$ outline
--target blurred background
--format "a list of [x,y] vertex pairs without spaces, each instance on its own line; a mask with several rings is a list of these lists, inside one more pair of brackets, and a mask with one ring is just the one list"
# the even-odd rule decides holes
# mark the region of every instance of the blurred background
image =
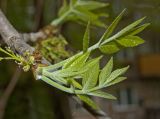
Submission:
[[[109,100],[98,98],[93,98],[107,114],[113,119],[160,119],[160,39],[160,0],[102,0],[100,1],[109,3],[110,5],[102,10],[107,12],[110,16],[105,21],[108,25],[124,8],[128,9],[117,30],[142,17],[147,16],[145,22],[149,22],[152,24],[147,29],[140,34],[142,38],[146,40],[145,44],[135,48],[122,50],[118,53],[114,54],[114,58],[116,67],[125,66],[129,64],[131,67],[127,74],[128,79],[119,84],[106,89],[109,92],[117,96],[118,100],[116,101]],[[78,104],[60,91],[40,81],[35,80],[31,72],[25,73],[19,70],[14,62],[8,62],[4,61],[0,63],[0,96],[2,99],[0,103],[0,111],[2,112],[2,106],[5,102],[6,104],[4,119],[93,119],[95,118],[91,115]],[[58,10],[64,0],[0,0],[0,7],[10,21],[19,32],[34,32],[51,22],[57,15]],[[79,51],[82,47],[82,39],[85,28],[85,26],[71,22],[63,25],[62,30],[63,34],[66,38],[69,44],[74,51]],[[93,28],[92,31],[91,44],[97,41],[105,30],[101,28]],[[8,90],[8,95],[3,95],[4,92],[9,82],[13,77],[17,83],[13,91],[9,91],[13,88]],[[110,56],[105,56],[102,65],[106,63]],[[7,101],[2,101],[7,97]]]

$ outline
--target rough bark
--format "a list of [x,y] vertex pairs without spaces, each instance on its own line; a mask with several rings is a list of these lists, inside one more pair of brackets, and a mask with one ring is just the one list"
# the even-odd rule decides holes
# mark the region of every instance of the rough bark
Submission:
[[4,41],[11,49],[16,51],[18,53],[22,55],[27,51],[31,52],[32,54],[34,50],[34,48],[33,48],[26,43],[24,42],[23,37],[20,33],[17,32],[15,28],[11,25],[1,10],[0,11],[0,33]]

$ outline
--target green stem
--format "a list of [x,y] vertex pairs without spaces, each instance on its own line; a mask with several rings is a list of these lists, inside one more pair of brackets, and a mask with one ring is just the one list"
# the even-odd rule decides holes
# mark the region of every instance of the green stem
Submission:
[[11,57],[6,57],[3,59],[10,60],[15,60],[21,62],[21,60],[15,56],[15,55],[10,53],[6,51],[1,48],[0,47],[0,51],[10,56]]
[[51,22],[51,25],[56,26],[60,25],[61,24],[65,21],[65,18],[73,11],[71,9],[69,10],[61,16],[60,17],[56,19]]
[[51,25],[56,26],[57,26],[65,22],[66,17],[73,12],[75,7],[77,6],[77,2],[72,6],[70,3],[70,7],[68,11],[63,14],[63,15],[56,19],[51,22]]
[[57,87],[56,88],[61,90],[65,92],[73,94],[73,91],[69,88],[63,86],[59,84],[44,76],[43,76],[41,80],[42,80],[47,83],[53,86],[53,87]]
[[14,56],[12,55],[6,51],[4,49],[0,48],[0,51],[12,57]]

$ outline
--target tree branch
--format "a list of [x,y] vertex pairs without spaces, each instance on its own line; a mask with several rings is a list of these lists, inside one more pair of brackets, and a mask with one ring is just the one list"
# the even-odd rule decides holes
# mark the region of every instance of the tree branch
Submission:
[[41,29],[37,32],[33,33],[32,32],[30,33],[22,33],[23,39],[25,42],[30,42],[28,41],[35,42],[40,39],[45,39],[49,37],[57,35],[57,34],[59,31],[59,29],[58,28],[54,26],[49,24],[49,25],[46,26]]
[[22,55],[27,51],[30,51],[28,52],[33,53],[34,49],[35,48],[33,48],[26,43],[25,43],[21,34],[17,32],[15,28],[11,25],[1,10],[0,8],[0,33],[5,43],[10,47],[11,47],[11,49]]
[[46,34],[45,36],[44,32],[40,31],[33,33],[23,33],[22,35],[25,42],[27,42],[32,41],[30,42],[35,42],[39,39],[45,39],[46,38]]

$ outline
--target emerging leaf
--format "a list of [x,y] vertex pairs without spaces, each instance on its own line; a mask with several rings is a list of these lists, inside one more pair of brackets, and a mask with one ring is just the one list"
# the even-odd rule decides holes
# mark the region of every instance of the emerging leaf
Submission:
[[121,38],[116,41],[121,45],[125,47],[134,47],[144,43],[144,40],[137,36],[128,36]]
[[115,19],[112,23],[107,29],[101,38],[99,42],[100,43],[104,40],[106,40],[112,33],[115,29],[122,17],[125,11],[125,8]]
[[86,82],[83,87],[83,91],[86,92],[87,90],[92,88],[97,84],[99,72],[99,62],[100,58],[97,58],[92,61],[96,64],[92,65],[93,66],[89,68],[91,69],[87,70],[89,71],[85,73],[87,73],[86,79],[87,77]]
[[106,54],[112,54],[117,52],[121,49],[123,48],[115,42],[113,41],[109,43],[108,43],[105,45],[100,46],[100,48],[99,48],[101,52],[105,53]]
[[103,85],[105,82],[107,78],[111,73],[113,68],[113,58],[111,58],[104,68],[102,70],[99,76],[99,86]]
[[114,71],[113,71],[104,84],[104,85],[107,84],[115,79],[119,76],[123,74],[128,70],[129,66],[119,69],[118,69]]
[[75,82],[74,78],[70,78],[66,79],[71,83],[71,86],[72,84],[75,88],[82,89],[82,85],[76,81]]
[[114,85],[126,79],[126,77],[119,77],[113,80],[107,84],[106,83],[105,87],[110,87],[108,86]]
[[108,6],[109,4],[107,3],[103,3],[95,1],[91,1],[79,0],[77,4],[79,5],[77,6],[84,7],[88,10],[93,10],[97,9]]
[[116,97],[108,93],[100,91],[96,91],[89,93],[89,95],[96,96],[103,98],[115,100],[116,98]]
[[89,45],[90,33],[89,32],[90,26],[90,22],[88,22],[88,24],[83,38],[83,51],[84,53],[87,52]]
[[146,23],[146,24],[141,25],[131,30],[126,34],[131,35],[133,36],[141,32],[147,27],[151,24],[150,23]]
[[108,5],[108,3],[104,3],[93,1],[77,0],[71,0],[69,5],[66,1],[66,0],[64,2],[64,3],[59,12],[59,17],[52,22],[51,24],[55,26],[56,26],[63,23],[67,21],[75,21],[79,23],[79,22],[82,23],[87,23],[89,20],[91,23],[91,24],[101,27],[105,27],[105,25],[101,20],[100,18],[102,17],[106,17],[106,16],[108,17],[109,16],[105,13],[98,14],[100,13],[94,13],[94,10],[96,10],[100,8],[104,7]]
[[58,13],[58,16],[60,16],[66,12],[69,8],[67,1],[68,0],[63,0],[63,4],[60,9]]
[[91,107],[96,110],[100,109],[99,108],[94,101],[89,98],[88,96],[82,95],[77,95],[80,100],[81,100]]
[[142,18],[136,21],[124,28],[116,34],[110,38],[105,40],[102,44],[103,45],[107,43],[117,39],[126,34],[127,33],[129,33],[127,32],[131,30],[135,28],[133,27],[135,27],[141,23],[145,18],[146,17]]
[[63,69],[67,68],[77,59],[82,55],[75,55],[73,56],[66,61],[63,66]]
[[71,68],[80,69],[83,65],[84,67],[84,65],[88,58],[90,54],[90,52],[87,52],[81,55],[81,56],[74,60],[75,61],[71,63],[69,67]]

